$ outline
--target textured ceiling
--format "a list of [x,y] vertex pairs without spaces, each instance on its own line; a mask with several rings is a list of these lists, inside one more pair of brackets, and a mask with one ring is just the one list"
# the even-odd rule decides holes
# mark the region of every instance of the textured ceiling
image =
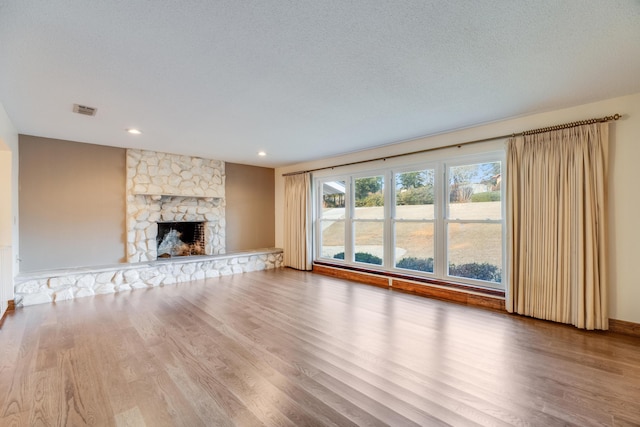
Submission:
[[[263,166],[278,166],[344,153],[520,115],[566,107],[640,91],[640,2],[636,0],[439,1],[319,0],[220,1],[202,0],[96,0],[0,0],[0,100],[19,133],[107,145],[181,153]],[[95,107],[99,114],[92,118],[71,113],[74,102]],[[123,131],[132,126],[145,132],[137,137]],[[258,150],[265,150],[269,156],[258,158]]]

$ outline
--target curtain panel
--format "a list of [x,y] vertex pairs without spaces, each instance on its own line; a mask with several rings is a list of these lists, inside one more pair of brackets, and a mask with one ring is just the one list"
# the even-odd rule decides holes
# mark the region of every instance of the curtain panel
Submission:
[[608,329],[606,212],[608,145],[608,123],[598,123],[560,130],[511,138],[508,143],[507,174],[507,215],[509,234],[509,284],[506,305],[508,311],[538,318],[571,324],[584,329]]
[[284,199],[284,265],[290,267],[300,270],[312,270],[311,247],[311,186],[309,173],[285,176]]

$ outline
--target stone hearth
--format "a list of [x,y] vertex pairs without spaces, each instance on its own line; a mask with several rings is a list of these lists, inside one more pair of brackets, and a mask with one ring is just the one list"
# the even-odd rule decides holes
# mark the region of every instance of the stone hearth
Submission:
[[282,249],[271,248],[220,255],[181,257],[147,262],[55,270],[21,274],[15,278],[15,303],[17,307],[62,301],[101,294],[105,294],[177,284],[183,282],[216,278],[222,276],[265,270],[282,267],[283,258]]

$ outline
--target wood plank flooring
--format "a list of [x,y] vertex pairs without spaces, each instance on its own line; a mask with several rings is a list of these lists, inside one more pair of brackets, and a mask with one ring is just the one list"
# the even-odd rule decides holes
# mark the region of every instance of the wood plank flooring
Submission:
[[417,426],[515,426],[640,426],[640,339],[601,332],[584,332],[568,326],[434,300],[289,269],[280,269],[18,309],[7,316],[0,330],[0,426],[261,426]]

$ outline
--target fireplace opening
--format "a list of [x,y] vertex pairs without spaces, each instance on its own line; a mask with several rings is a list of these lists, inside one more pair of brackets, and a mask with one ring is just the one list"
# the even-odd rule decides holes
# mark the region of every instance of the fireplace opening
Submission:
[[203,222],[158,222],[157,245],[157,253],[158,258],[164,258],[178,256],[205,255],[205,228]]

